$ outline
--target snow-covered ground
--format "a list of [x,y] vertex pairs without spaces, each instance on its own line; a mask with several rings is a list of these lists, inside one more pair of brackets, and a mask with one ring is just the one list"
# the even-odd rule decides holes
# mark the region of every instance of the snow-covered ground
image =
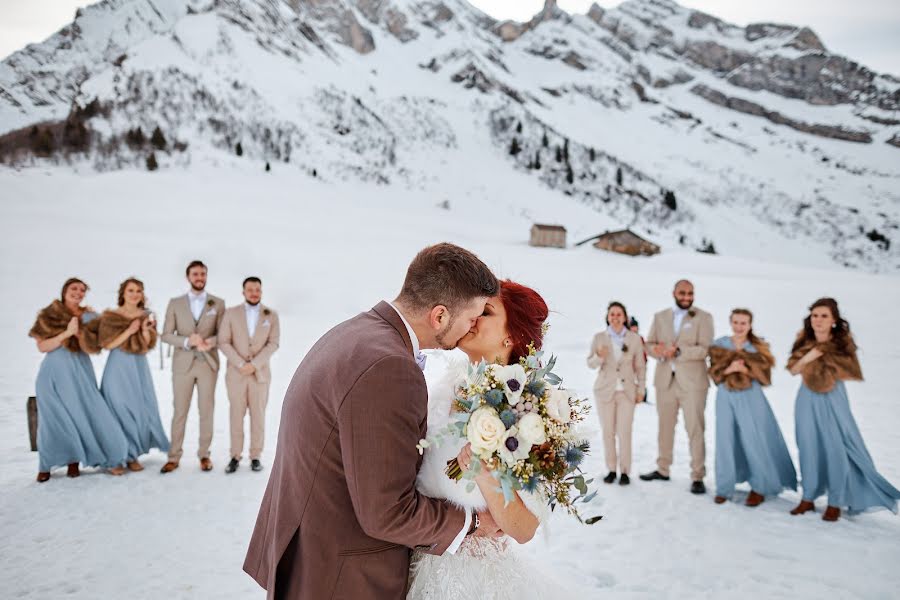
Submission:
[[[793,399],[798,383],[783,370],[784,359],[809,302],[822,295],[835,295],[854,328],[866,381],[849,385],[853,410],[878,468],[894,484],[900,483],[900,421],[894,375],[899,359],[900,320],[895,317],[900,278],[774,262],[771,250],[759,261],[698,254],[667,246],[657,258],[635,259],[603,253],[588,246],[563,250],[530,248],[526,242],[532,220],[560,221],[579,233],[570,242],[619,224],[505,169],[503,178],[467,179],[467,165],[448,164],[444,176],[417,190],[358,184],[326,184],[289,169],[264,173],[235,163],[153,173],[125,171],[101,175],[58,170],[0,171],[0,276],[7,299],[0,321],[5,350],[0,357],[0,454],[8,459],[0,471],[0,587],[4,598],[244,599],[265,597],[240,567],[268,475],[246,468],[226,477],[228,417],[224,383],[218,382],[212,473],[201,473],[195,460],[197,414],[191,413],[182,468],[165,478],[157,473],[166,457],[156,451],[144,460],[147,471],[118,478],[89,471],[74,481],[57,472],[48,484],[36,484],[37,455],[28,451],[25,407],[41,358],[27,333],[36,311],[55,297],[64,278],[77,274],[92,286],[86,301],[97,309],[113,305],[118,282],[132,274],[144,280],[152,309],[162,312],[169,298],[184,292],[183,266],[199,257],[210,266],[208,289],[236,305],[244,276],[261,276],[265,301],[281,312],[283,345],[275,356],[264,462],[270,465],[283,393],[299,360],[319,335],[338,322],[396,294],[410,258],[424,245],[448,239],[474,250],[501,275],[529,284],[542,291],[553,311],[546,348],[559,356],[558,370],[569,386],[588,396],[594,376],[583,363],[591,336],[601,327],[607,301],[621,299],[647,330],[653,312],[669,305],[672,282],[683,276],[695,280],[698,306],[713,312],[718,336],[726,331],[729,309],[744,305],[757,312],[755,330],[769,339],[780,362],[768,395],[794,455]],[[825,524],[816,516],[792,517],[786,513],[799,498],[791,492],[754,510],[690,495],[686,435],[678,430],[672,482],[603,487],[588,512],[605,518],[590,528],[555,514],[547,534],[523,549],[586,590],[583,597],[676,598],[894,598],[900,586],[900,519],[885,511]],[[634,473],[655,468],[656,420],[654,406],[638,406],[634,430]],[[155,350],[150,356],[162,417],[168,428],[172,412],[169,365]],[[592,475],[604,475],[598,420],[588,421],[595,449],[586,466]],[[707,414],[708,487],[713,484],[714,393],[710,392]],[[780,243],[774,235],[752,240],[761,246]],[[795,244],[780,254],[788,261],[800,246]],[[501,167],[478,156],[486,172]],[[802,263],[826,264],[826,260],[803,256]],[[446,198],[450,211],[436,206]],[[99,374],[104,357],[94,360]]]

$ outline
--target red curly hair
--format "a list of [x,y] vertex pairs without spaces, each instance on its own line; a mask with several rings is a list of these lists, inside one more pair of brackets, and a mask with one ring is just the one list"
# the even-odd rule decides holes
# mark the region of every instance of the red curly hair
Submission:
[[499,297],[503,304],[506,311],[507,321],[507,331],[512,342],[512,347],[509,364],[517,364],[521,357],[527,356],[529,343],[533,343],[536,349],[541,349],[543,340],[543,331],[542,327],[548,316],[549,312],[548,306],[542,297],[533,289],[510,280],[501,280]]

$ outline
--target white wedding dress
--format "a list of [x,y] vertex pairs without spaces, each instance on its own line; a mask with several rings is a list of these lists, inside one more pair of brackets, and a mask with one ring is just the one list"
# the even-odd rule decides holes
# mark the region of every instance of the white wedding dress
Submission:
[[[467,536],[455,554],[444,553],[441,557],[416,551],[412,559],[409,591],[406,600],[541,600],[554,597],[559,593],[559,587],[540,575],[540,571],[517,552],[516,542],[509,537],[487,538]],[[446,499],[465,509],[486,509],[486,503],[478,488],[466,493],[467,481],[454,482],[444,472],[447,461],[456,456],[465,443],[463,438],[446,438],[441,446],[426,448],[417,481],[417,490],[430,497]],[[448,359],[449,367],[444,375],[429,388],[427,427],[429,438],[449,423],[454,382],[465,373],[467,363],[463,360]],[[545,501],[532,494],[519,492],[522,502],[543,524],[549,515],[549,507]]]

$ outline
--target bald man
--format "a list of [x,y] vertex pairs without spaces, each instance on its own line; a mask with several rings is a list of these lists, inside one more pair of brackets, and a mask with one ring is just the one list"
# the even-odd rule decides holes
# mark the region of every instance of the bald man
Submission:
[[658,432],[658,451],[657,470],[640,476],[645,481],[659,480],[668,481],[673,458],[674,438],[679,408],[682,412],[690,446],[692,483],[690,491],[696,494],[705,494],[705,407],[709,383],[706,359],[709,347],[714,339],[713,322],[710,314],[694,306],[694,286],[689,280],[679,280],[673,290],[675,306],[656,313],[647,340],[648,353],[657,360],[654,384],[657,392]]

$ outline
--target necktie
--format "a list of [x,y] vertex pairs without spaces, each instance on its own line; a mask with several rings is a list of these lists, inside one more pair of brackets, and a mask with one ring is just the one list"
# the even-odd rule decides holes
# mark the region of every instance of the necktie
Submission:
[[415,360],[418,367],[424,372],[425,368],[427,357],[423,352],[419,351],[415,356]]

